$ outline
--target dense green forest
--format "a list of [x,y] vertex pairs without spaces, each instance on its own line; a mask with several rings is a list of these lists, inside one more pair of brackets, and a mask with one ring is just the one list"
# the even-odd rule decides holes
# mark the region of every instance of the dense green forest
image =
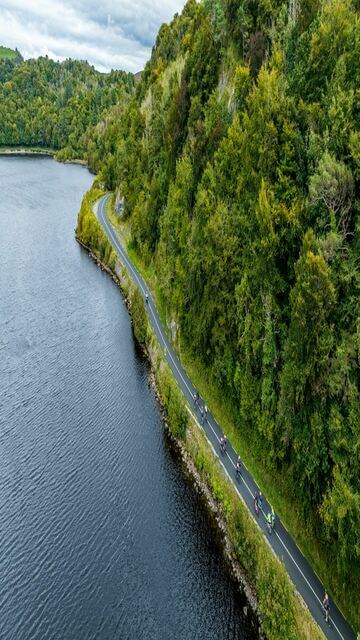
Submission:
[[112,71],[107,74],[99,73],[86,62],[70,60],[60,63],[44,57],[23,61],[21,55],[14,51],[14,56],[0,56],[0,145],[18,145],[42,147],[49,147],[59,151],[58,158],[62,160],[74,158],[86,159],[87,143],[89,132],[104,117],[109,108],[123,99],[123,94],[132,93],[134,89],[134,75],[119,71]]
[[[360,167],[360,41],[359,0],[188,0],[183,12],[161,28],[140,82],[134,87],[133,75],[117,72],[102,75],[84,62],[40,60],[0,59],[0,144],[46,145],[60,150],[59,158],[83,157],[109,188],[118,190],[124,199],[124,217],[130,227],[133,248],[156,276],[166,320],[177,327],[177,349],[199,362],[235,418],[237,432],[274,486],[284,493],[284,502],[317,550],[312,557],[332,581],[327,586],[360,631],[360,394],[360,317],[359,298],[360,214],[359,191]],[[81,232],[102,244],[102,235],[84,207],[81,216]]]
[[359,376],[360,344],[359,281],[360,218],[359,213],[360,144],[359,121],[360,37],[359,0],[189,0],[181,15],[176,15],[170,26],[162,26],[134,97],[130,97],[94,129],[92,143],[96,149],[96,161],[109,188],[120,188],[131,230],[133,246],[145,263],[155,268],[168,321],[177,322],[178,347],[200,361],[234,413],[239,432],[274,483],[287,488],[287,507],[297,511],[300,524],[321,545],[323,557],[331,563],[332,588],[360,629],[359,609],[360,553],[360,415]]

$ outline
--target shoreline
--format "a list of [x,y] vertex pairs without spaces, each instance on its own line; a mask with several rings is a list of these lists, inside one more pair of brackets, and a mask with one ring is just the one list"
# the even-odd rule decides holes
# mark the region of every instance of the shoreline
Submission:
[[27,156],[48,157],[55,157],[56,152],[51,150],[30,149],[20,147],[18,148],[4,148],[0,149],[0,156]]
[[9,147],[0,148],[0,156],[7,157],[51,157],[56,161],[63,164],[75,164],[87,167],[91,171],[88,165],[87,161],[79,158],[70,159],[66,160],[59,160],[56,156],[59,150],[35,148],[18,147],[14,148]]
[[[302,596],[296,588],[284,566],[282,557],[276,555],[247,504],[239,494],[229,476],[222,467],[211,443],[203,432],[198,419],[192,412],[192,403],[184,399],[175,377],[146,312],[145,303],[138,287],[130,276],[120,255],[115,250],[99,223],[96,213],[97,206],[101,199],[101,190],[96,183],[84,197],[79,214],[75,235],[77,240],[87,251],[99,266],[109,274],[121,290],[132,320],[134,334],[151,367],[152,386],[159,401],[163,419],[164,430],[177,453],[185,474],[184,481],[190,480],[195,490],[206,506],[219,546],[220,552],[228,568],[228,574],[237,586],[240,599],[239,606],[244,609],[244,621],[252,626],[254,638],[278,640],[285,631],[285,636],[302,640],[320,640],[326,637]],[[269,589],[277,605],[273,608],[269,603]]]
[[[149,376],[149,385],[153,390],[159,404],[163,427],[171,447],[177,456],[184,474],[199,497],[207,512],[219,544],[230,577],[234,582],[241,597],[246,601],[246,605],[242,606],[244,617],[251,626],[258,640],[266,640],[261,625],[261,619],[256,592],[248,580],[244,570],[234,557],[231,542],[227,534],[227,526],[219,505],[214,498],[209,487],[199,473],[192,457],[182,440],[174,435],[170,428],[168,415],[157,384],[155,371],[156,359],[160,352],[160,348],[153,344],[151,348],[140,343],[133,332],[134,338],[145,355],[150,369]],[[131,308],[131,296],[132,284],[124,268],[118,260],[114,271],[102,262],[89,246],[85,245],[76,234],[76,241],[83,247],[98,266],[109,275],[119,289],[126,305],[133,325],[133,316]]]

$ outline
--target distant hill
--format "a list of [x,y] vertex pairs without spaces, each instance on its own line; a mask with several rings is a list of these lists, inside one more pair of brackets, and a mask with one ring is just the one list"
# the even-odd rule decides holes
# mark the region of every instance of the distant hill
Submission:
[[[134,89],[134,78],[132,74],[121,71],[112,71],[107,74],[101,74],[85,61],[67,60],[61,63],[44,57],[24,61],[18,52],[12,52],[1,47],[0,63],[0,145],[9,146],[44,147],[59,150],[58,159],[65,160],[76,158],[86,160],[87,148],[89,137],[87,129],[95,126],[105,117],[108,110],[119,102],[123,94],[130,95]],[[14,58],[4,57],[4,50],[14,54]]]
[[18,58],[22,59],[22,57],[19,51],[15,50],[2,46],[0,46],[0,59],[3,59],[14,60]]

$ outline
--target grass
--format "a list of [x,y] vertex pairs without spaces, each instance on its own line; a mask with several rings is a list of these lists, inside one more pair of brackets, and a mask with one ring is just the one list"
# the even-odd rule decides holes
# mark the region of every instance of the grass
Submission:
[[[358,595],[355,588],[352,593],[347,584],[342,584],[340,577],[336,570],[336,561],[329,562],[329,558],[325,546],[316,537],[313,527],[308,525],[304,530],[304,520],[299,506],[294,502],[289,489],[289,480],[284,472],[276,477],[264,468],[261,458],[257,457],[244,433],[240,432],[237,426],[238,422],[234,409],[210,378],[201,361],[193,358],[182,344],[181,349],[181,361],[192,381],[206,402],[212,413],[223,429],[234,448],[241,456],[244,463],[255,479],[266,497],[270,502],[302,552],[327,588],[330,594],[355,628],[360,629],[360,613],[358,609]],[[154,266],[145,266],[129,241],[130,235],[129,227],[127,222],[123,222],[116,225],[119,230],[128,241],[128,252],[131,259],[148,284],[158,308],[159,314],[164,327],[167,328],[165,304],[161,296]],[[177,345],[173,345],[179,357],[179,350]]]
[[149,290],[156,303],[159,316],[163,325],[166,329],[169,338],[171,338],[170,332],[167,327],[166,318],[166,311],[164,303],[156,276],[155,266],[146,266],[141,260],[132,245],[129,225],[127,221],[123,221],[119,216],[114,213],[114,199],[110,198],[107,202],[106,209],[108,218],[113,226],[117,229],[119,233],[124,239],[127,253],[135,266],[146,282]]
[[117,226],[116,222],[120,219],[116,216],[114,212],[115,200],[115,194],[111,193],[110,197],[106,202],[106,213],[109,219],[111,215],[112,220],[112,224],[114,224],[114,226]]
[[[246,572],[248,582],[255,591],[264,631],[269,640],[277,640],[284,638],[291,640],[323,640],[324,636],[300,598],[296,594],[289,577],[279,559],[272,554],[262,533],[244,503],[239,498],[231,481],[226,477],[205,436],[191,416],[187,421],[187,426],[180,436],[197,470],[202,481],[210,491],[226,529],[227,538],[230,544],[230,554]],[[171,372],[153,336],[151,337],[150,355],[155,371],[156,382],[169,418],[169,427],[177,435],[176,426],[179,422],[179,405],[184,404],[184,400],[178,388],[174,390],[176,384]],[[175,412],[169,401],[173,396],[176,390]]]
[[[288,575],[279,559],[272,554],[262,533],[247,508],[239,498],[231,481],[226,477],[204,434],[185,409],[185,400],[174,378],[147,318],[142,297],[136,287],[124,273],[122,286],[127,293],[133,318],[135,334],[140,336],[142,342],[147,344],[149,356],[153,366],[156,380],[168,417],[169,427],[173,434],[183,443],[195,466],[203,483],[211,493],[217,509],[226,527],[228,554],[242,566],[256,594],[264,632],[269,640],[278,640],[283,637],[289,640],[324,640],[324,636],[297,595]],[[94,188],[85,198],[82,207],[95,201],[100,196]],[[108,208],[111,219],[117,228],[121,227],[121,220],[111,212],[111,202]],[[143,267],[142,272],[146,275],[154,277],[154,271]],[[118,267],[114,261],[113,271],[117,272]],[[141,263],[137,255],[136,262]]]
[[343,607],[344,613],[355,627],[359,627],[358,595],[355,590],[351,594],[347,588],[348,584],[342,585],[340,579],[336,574],[336,561],[329,562],[329,558],[325,548],[317,538],[309,525],[305,529],[303,525],[304,520],[299,506],[293,501],[289,487],[289,480],[284,472],[276,477],[264,468],[260,459],[255,455],[245,435],[235,425],[237,421],[232,408],[206,373],[203,364],[189,355],[186,351],[182,350],[182,362],[187,372],[200,393],[205,399],[214,416],[223,429],[233,446],[243,459],[244,463],[255,479],[266,497],[272,505],[300,549],[322,581],[327,587],[331,595],[340,608],[345,601],[348,605]]
[[13,59],[17,57],[17,52],[9,48],[2,46],[0,46],[0,59]]

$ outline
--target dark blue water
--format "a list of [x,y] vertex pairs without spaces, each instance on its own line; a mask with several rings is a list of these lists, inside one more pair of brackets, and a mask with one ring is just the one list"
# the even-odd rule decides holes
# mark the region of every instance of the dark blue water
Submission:
[[83,167],[56,164],[51,159],[0,158],[0,627],[0,639],[186,639],[226,639],[250,637],[241,616],[243,603],[226,572],[205,512],[183,474],[165,439],[156,399],[148,384],[148,368],[134,343],[129,316],[118,289],[74,240],[75,218],[83,195],[93,179]]

